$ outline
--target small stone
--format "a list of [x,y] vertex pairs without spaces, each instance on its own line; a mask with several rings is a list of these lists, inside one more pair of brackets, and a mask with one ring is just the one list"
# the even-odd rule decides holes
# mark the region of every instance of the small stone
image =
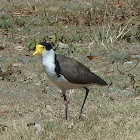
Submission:
[[123,64],[132,64],[134,62],[128,61]]
[[34,127],[36,128],[38,132],[43,132],[44,130],[44,128],[39,124],[35,123]]

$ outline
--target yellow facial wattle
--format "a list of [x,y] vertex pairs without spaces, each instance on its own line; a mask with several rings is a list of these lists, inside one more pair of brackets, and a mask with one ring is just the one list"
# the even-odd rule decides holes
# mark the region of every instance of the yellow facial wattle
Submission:
[[36,49],[34,53],[32,54],[34,55],[38,55],[42,56],[43,50],[44,50],[44,46],[39,44],[37,46],[36,44]]

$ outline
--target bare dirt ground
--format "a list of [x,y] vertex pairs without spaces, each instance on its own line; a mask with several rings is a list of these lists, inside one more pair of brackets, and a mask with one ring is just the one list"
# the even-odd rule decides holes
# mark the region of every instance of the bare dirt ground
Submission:
[[[89,18],[85,20],[84,14],[89,14],[83,10],[86,6],[90,6],[90,1],[82,2],[83,7],[78,7],[81,13],[76,12],[75,16],[70,10],[78,3],[75,1],[70,2],[66,1],[62,1],[61,6],[49,1],[46,5],[41,1],[35,1],[35,4],[27,0],[25,4],[16,0],[12,2],[8,0],[6,2],[2,1],[1,9],[0,26],[1,33],[0,36],[0,140],[26,140],[30,139],[37,140],[51,139],[64,140],[78,139],[87,140],[139,140],[140,136],[140,78],[140,46],[138,38],[139,37],[138,32],[139,22],[137,14],[133,13],[135,17],[126,19],[122,26],[119,21],[111,21],[120,28],[110,29],[109,24],[100,24],[102,16],[96,18],[97,25],[92,24],[95,19]],[[56,50],[56,53],[63,54],[76,59],[87,66],[95,73],[100,76],[109,83],[109,87],[102,87],[96,86],[90,87],[90,92],[85,105],[83,116],[81,120],[78,119],[78,115],[84,96],[84,90],[70,90],[67,94],[69,102],[69,106],[68,121],[65,121],[64,114],[64,108],[63,99],[58,88],[53,85],[47,78],[43,70],[40,57],[32,57],[34,44],[45,39],[49,39],[53,43]],[[41,9],[37,6],[49,7],[49,9]],[[127,8],[122,4],[121,10]],[[61,13],[62,7],[66,7],[63,9],[65,13]],[[80,15],[82,24],[78,22]],[[55,12],[60,14],[62,16],[55,15]],[[101,11],[97,11],[99,16]],[[98,2],[97,7],[101,6]],[[134,28],[131,25],[135,23]],[[120,31],[114,33],[114,30]],[[127,32],[132,31],[131,33],[127,34]],[[87,56],[90,56],[90,60]]]

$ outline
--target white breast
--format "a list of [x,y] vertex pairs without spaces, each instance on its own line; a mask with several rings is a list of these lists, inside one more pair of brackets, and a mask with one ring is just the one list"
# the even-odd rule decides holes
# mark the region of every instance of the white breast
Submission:
[[54,62],[50,62],[46,60],[43,61],[43,66],[47,75],[47,76],[51,81],[52,82],[61,89],[64,89],[65,85],[67,87],[66,85],[69,83],[67,79],[66,80],[64,76],[60,74],[60,76],[59,78],[55,71],[55,63]]
[[66,82],[68,82],[68,80],[63,77],[65,76],[60,75],[60,76],[59,78],[55,71],[55,55],[53,50],[48,50],[50,51],[44,50],[42,56],[42,63],[46,73],[48,77],[52,82],[58,86],[58,85],[62,85]]
[[42,63],[46,73],[50,79],[52,76],[52,78],[57,76],[55,72],[55,55],[53,50],[48,50],[50,51],[44,50],[43,52],[42,59]]

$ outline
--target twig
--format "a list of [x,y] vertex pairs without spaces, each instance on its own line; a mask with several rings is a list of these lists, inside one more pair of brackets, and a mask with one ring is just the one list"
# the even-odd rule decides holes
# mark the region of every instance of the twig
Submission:
[[137,62],[134,67],[127,71],[130,71],[137,67],[137,66],[139,62],[137,59]]
[[32,9],[31,5],[29,1],[30,0],[27,0],[27,2],[28,6]]
[[[131,18],[126,25],[120,32],[114,40],[114,42],[122,35],[124,31],[128,26],[129,22],[130,24]],[[126,31],[125,35],[127,33]]]

